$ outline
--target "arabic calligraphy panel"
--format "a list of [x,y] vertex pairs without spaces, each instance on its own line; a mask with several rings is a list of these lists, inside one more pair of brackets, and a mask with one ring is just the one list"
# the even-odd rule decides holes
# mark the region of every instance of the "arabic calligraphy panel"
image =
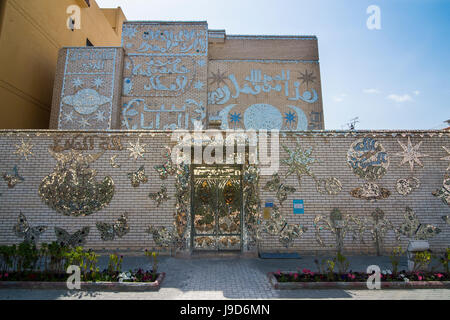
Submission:
[[122,96],[121,129],[136,130],[161,130],[192,129],[199,126],[203,128],[206,116],[207,92],[206,88],[207,72],[207,24],[203,22],[181,23],[174,22],[166,23],[133,22],[124,24],[123,31],[123,44],[126,54],[124,66]]
[[128,56],[125,60],[125,65],[123,87],[123,96],[136,97],[150,96],[153,97],[169,97],[180,96],[189,90],[196,75],[196,61],[191,57],[164,57],[142,56]]
[[127,54],[167,55],[207,55],[208,43],[208,27],[206,22],[191,22],[193,23],[183,22],[179,23],[175,22],[169,22],[165,23],[159,22],[125,22],[123,25],[122,42]]
[[[291,130],[323,129],[321,90],[318,64],[314,62],[266,60],[215,60],[209,62],[208,85],[208,111],[210,115],[210,120],[221,120],[221,129],[229,129],[268,129]],[[263,109],[270,113],[270,116],[263,111],[258,117],[265,118],[260,121],[251,116],[256,109]],[[269,124],[267,118],[271,118]]]

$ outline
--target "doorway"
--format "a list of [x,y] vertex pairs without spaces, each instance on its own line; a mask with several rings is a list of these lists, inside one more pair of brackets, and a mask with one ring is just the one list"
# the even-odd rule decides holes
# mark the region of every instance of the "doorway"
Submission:
[[242,251],[242,245],[242,167],[238,165],[199,165],[193,167],[192,184],[193,188],[192,201],[192,208],[191,212],[192,216],[191,244],[194,251]]

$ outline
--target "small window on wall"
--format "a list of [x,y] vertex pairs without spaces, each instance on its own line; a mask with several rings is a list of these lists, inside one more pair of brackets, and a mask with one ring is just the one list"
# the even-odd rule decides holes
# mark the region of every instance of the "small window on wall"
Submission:
[[89,39],[86,39],[86,46],[91,47],[93,47],[94,46]]

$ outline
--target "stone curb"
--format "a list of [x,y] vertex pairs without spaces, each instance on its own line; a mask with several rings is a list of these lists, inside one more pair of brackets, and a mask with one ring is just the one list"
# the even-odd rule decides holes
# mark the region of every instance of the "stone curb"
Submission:
[[[283,290],[308,289],[343,289],[347,290],[352,289],[357,289],[368,290],[366,282],[296,282],[282,283],[278,282],[272,271],[267,274],[270,283],[274,289]],[[412,281],[408,282],[381,282],[381,289],[440,289],[450,288],[450,281]]]
[[[81,289],[79,290],[86,291],[154,291],[158,291],[165,277],[165,272],[161,272],[154,282],[88,282],[81,282]],[[0,281],[0,289],[25,289],[68,290],[66,282],[23,281]],[[78,291],[76,288],[71,291]]]

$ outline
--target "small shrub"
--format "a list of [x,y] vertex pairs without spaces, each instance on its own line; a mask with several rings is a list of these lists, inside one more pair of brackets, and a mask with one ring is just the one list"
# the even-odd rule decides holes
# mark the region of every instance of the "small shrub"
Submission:
[[390,260],[392,265],[392,270],[393,274],[397,274],[401,256],[403,256],[405,252],[402,248],[403,247],[397,246],[399,247],[394,247],[392,252],[390,256],[389,257]]
[[339,252],[337,252],[336,258],[333,259],[338,268],[339,273],[342,274],[346,273],[349,268],[349,263],[347,258]]
[[18,272],[27,271],[31,271],[35,269],[38,261],[40,257],[40,253],[36,246],[29,242],[25,241],[20,243],[17,249],[16,256],[17,262],[16,266]]
[[414,271],[423,270],[427,270],[429,265],[431,262],[431,253],[428,251],[422,251],[424,252],[419,252],[415,254],[413,260],[414,264],[413,269]]
[[445,253],[439,258],[439,262],[442,264],[443,270],[447,273],[449,273],[449,269],[450,253],[450,248],[447,248]]
[[327,267],[327,276],[329,281],[333,281],[334,279],[334,270],[336,265],[334,260],[328,260],[326,261]]
[[90,249],[86,251],[81,247],[76,247],[67,253],[66,258],[67,256],[65,268],[66,268],[70,265],[78,265],[82,272],[82,276],[84,280],[96,280],[99,272],[99,268],[95,265],[97,265],[99,255],[94,252]]
[[108,271],[111,275],[112,274],[120,273],[122,269],[123,256],[119,256],[116,254],[111,254],[109,257],[108,267]]
[[145,255],[149,258],[152,265],[152,272],[155,276],[156,275],[158,268],[158,259],[159,253],[155,252],[151,252],[147,250],[145,250]]
[[3,273],[15,268],[16,254],[17,254],[16,249],[16,245],[11,245],[13,246],[0,246],[0,271]]

